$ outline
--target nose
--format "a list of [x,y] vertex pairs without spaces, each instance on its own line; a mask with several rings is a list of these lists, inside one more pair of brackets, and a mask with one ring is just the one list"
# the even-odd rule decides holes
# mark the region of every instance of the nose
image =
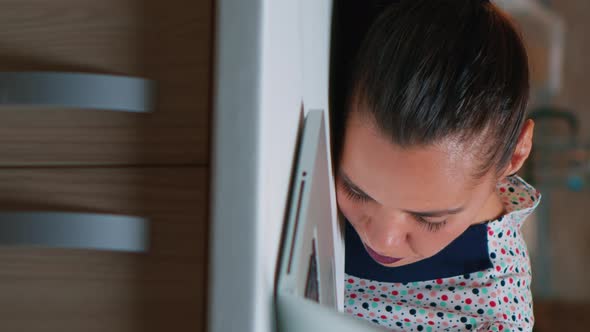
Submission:
[[411,250],[408,243],[409,228],[409,224],[402,214],[385,214],[381,213],[370,217],[365,227],[366,244],[370,246],[373,250],[382,255],[397,258],[403,258],[411,255]]

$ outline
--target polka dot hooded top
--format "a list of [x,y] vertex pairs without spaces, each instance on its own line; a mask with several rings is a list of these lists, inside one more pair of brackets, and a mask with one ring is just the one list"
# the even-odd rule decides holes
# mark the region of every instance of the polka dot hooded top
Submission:
[[345,312],[395,331],[531,331],[534,321],[532,308],[530,259],[520,230],[525,219],[538,205],[541,195],[517,175],[499,182],[496,189],[508,213],[498,219],[469,227],[464,233],[433,257],[401,267],[385,267],[375,262],[366,252],[360,239],[351,225],[347,223],[345,241],[346,250],[345,263],[346,280],[345,297]]

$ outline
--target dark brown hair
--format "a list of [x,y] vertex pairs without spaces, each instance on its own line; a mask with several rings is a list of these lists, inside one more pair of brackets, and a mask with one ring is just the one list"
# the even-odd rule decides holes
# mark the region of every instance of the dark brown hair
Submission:
[[475,173],[483,175],[494,166],[499,171],[507,165],[515,148],[524,120],[529,91],[529,76],[527,56],[521,37],[508,17],[490,2],[478,0],[404,0],[390,6],[374,21],[359,49],[347,85],[345,106],[333,110],[341,120],[340,128],[336,127],[336,155],[340,154],[346,120],[351,110],[360,110],[369,115],[382,133],[394,143],[404,147],[432,144],[453,136],[466,142],[482,141],[482,145],[477,149],[482,166]]

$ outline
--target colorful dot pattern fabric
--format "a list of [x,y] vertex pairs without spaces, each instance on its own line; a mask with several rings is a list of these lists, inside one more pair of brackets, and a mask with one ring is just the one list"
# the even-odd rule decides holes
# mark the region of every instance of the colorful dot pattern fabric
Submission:
[[501,181],[496,188],[508,213],[496,220],[487,223],[488,252],[492,267],[481,271],[476,271],[463,275],[425,281],[401,283],[392,283],[359,278],[346,273],[345,303],[344,312],[396,331],[531,331],[534,323],[530,285],[531,281],[530,261],[521,230],[521,226],[526,218],[538,205],[541,195],[533,188],[516,175]]

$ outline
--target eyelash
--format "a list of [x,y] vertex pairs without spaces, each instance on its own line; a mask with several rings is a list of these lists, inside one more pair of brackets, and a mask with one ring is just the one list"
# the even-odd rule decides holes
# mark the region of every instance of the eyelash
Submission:
[[346,185],[343,185],[343,187],[348,198],[355,201],[363,202],[367,202],[369,199],[369,198],[354,191]]
[[447,222],[447,220],[445,220],[441,222],[434,223],[426,220],[422,217],[421,216],[413,215],[414,219],[417,221],[430,232],[436,232],[440,230]]
[[[413,215],[414,219],[418,222],[430,232],[437,232],[447,223],[447,219],[441,222],[434,223],[428,221],[422,217],[417,215]],[[356,201],[363,202],[367,202],[369,199],[365,196],[358,193],[354,191],[346,185],[343,185],[346,194],[349,199]]]

